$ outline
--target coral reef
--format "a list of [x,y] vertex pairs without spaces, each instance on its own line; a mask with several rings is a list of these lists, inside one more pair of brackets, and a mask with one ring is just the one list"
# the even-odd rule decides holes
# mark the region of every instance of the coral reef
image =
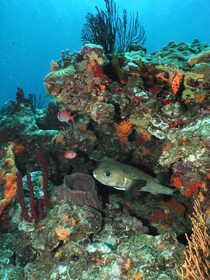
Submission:
[[17,191],[17,186],[16,175],[17,169],[15,163],[15,156],[13,152],[13,146],[14,145],[10,144],[4,147],[3,155],[4,154],[1,160],[0,175],[0,184],[4,187],[0,189],[1,196],[0,203],[0,216],[1,216],[4,210],[16,195]]
[[[21,219],[19,206],[15,213],[10,213],[13,223],[17,225],[20,231],[15,238],[9,234],[2,235],[0,245],[4,245],[1,255],[2,261],[6,262],[4,268],[15,273],[17,280],[23,277],[33,279],[42,279],[62,277],[61,279],[75,278],[86,279],[93,279],[99,277],[113,279],[136,279],[137,275],[142,275],[142,279],[154,278],[163,276],[169,279],[176,279],[176,269],[179,263],[179,259],[183,255],[184,246],[178,243],[176,237],[173,233],[169,233],[153,236],[147,234],[148,228],[142,225],[141,220],[131,216],[127,213],[120,213],[120,204],[116,201],[110,202],[104,213],[104,222],[101,213],[94,209],[86,206],[76,206],[65,197],[59,193],[59,187],[52,189],[51,200],[51,207],[47,212],[46,218],[39,222],[37,229],[32,224]],[[15,256],[15,267],[12,260]],[[89,272],[87,276],[86,272],[87,267]],[[24,250],[23,256],[20,250]],[[0,270],[2,274],[5,270]],[[23,236],[27,237],[25,240]]]
[[[209,187],[210,171],[210,117],[210,83],[209,46],[195,39],[191,44],[183,42],[177,43],[171,42],[160,51],[148,54],[144,48],[132,48],[128,51],[115,54],[105,54],[103,47],[95,44],[85,44],[79,52],[62,51],[60,59],[51,61],[50,71],[43,80],[48,94],[53,97],[47,108],[38,108],[31,103],[31,97],[25,98],[23,90],[19,87],[16,102],[9,101],[0,110],[0,220],[1,226],[0,237],[0,258],[1,262],[0,279],[7,269],[8,275],[15,275],[15,279],[95,279],[164,279],[177,280],[185,277],[187,266],[178,274],[183,263],[191,258],[184,244],[189,244],[190,252],[202,252],[196,247],[191,247],[198,228],[193,227],[192,240],[188,237],[191,231],[189,215],[192,211],[194,201],[199,201],[199,214],[196,210],[192,223],[198,224],[201,217],[205,217],[206,227],[210,225],[210,191]],[[101,161],[108,158],[136,167],[149,174],[153,181],[173,188],[173,193],[155,195],[141,192],[137,189],[132,197],[126,196],[123,191],[108,188],[93,179],[93,172]],[[48,202],[44,208],[45,215],[35,221],[24,219],[21,215],[23,201],[27,212],[35,206],[29,203],[31,198],[36,203],[45,196]],[[21,199],[17,197],[17,184],[23,191]],[[16,176],[18,170],[23,178]],[[103,176],[110,176],[106,171]],[[206,235],[202,238],[208,242]],[[41,152],[35,155],[36,149]],[[135,184],[137,178],[132,178]]]
[[127,122],[124,120],[123,120],[118,124],[116,124],[116,134],[119,139],[121,142],[125,142],[126,141],[128,137],[131,132],[132,128],[132,122]]
[[171,178],[172,185],[176,187],[187,197],[189,197],[197,190],[204,193],[207,191],[208,185],[207,187],[209,164],[209,140],[208,136],[210,132],[209,127],[210,122],[208,117],[205,117],[196,122],[194,121],[185,128],[179,130],[179,137],[172,134],[170,136],[170,145],[162,154],[159,160],[161,166],[169,167],[169,166],[173,169],[173,174]]
[[[197,39],[196,39],[190,44],[184,42],[176,43],[172,41],[160,51],[153,52],[148,58],[146,56],[146,60],[149,61],[154,64],[173,65],[180,68],[184,69],[188,69],[192,67],[196,64],[198,64],[202,62],[209,62],[208,58],[209,56],[209,48],[208,44],[204,43],[202,43]],[[199,60],[199,57],[203,57],[204,58]]]

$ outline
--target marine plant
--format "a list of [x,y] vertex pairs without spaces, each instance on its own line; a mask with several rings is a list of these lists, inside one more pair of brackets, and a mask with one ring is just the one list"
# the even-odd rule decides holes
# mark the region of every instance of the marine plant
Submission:
[[42,109],[44,106],[45,99],[41,94],[37,95],[33,94],[29,94],[29,95],[31,101],[31,105],[33,109]]
[[210,279],[210,273],[209,269],[210,265],[210,239],[209,232],[210,234],[210,229],[206,222],[206,215],[202,212],[201,207],[199,200],[196,200],[194,204],[194,212],[192,217],[190,217],[192,224],[192,234],[190,239],[187,235],[188,248],[185,254],[185,261],[178,273],[181,279],[197,280],[198,279]]
[[97,44],[103,46],[105,53],[109,53],[113,54],[115,52],[128,50],[129,46],[132,45],[144,44],[146,39],[145,31],[143,27],[141,26],[139,17],[138,12],[134,13],[131,13],[129,18],[125,8],[121,17],[119,14],[116,4],[113,0],[104,0],[106,8],[105,10],[99,9],[97,6],[95,7],[97,12],[95,15],[93,13],[89,12],[86,17],[86,22],[83,26],[81,39],[84,44],[89,43]]
[[14,112],[18,109],[19,105],[24,104],[24,106],[31,106],[32,109],[42,109],[44,106],[45,98],[49,96],[43,97],[41,94],[37,95],[33,93],[29,93],[28,96],[29,97],[26,97],[24,92],[22,88],[21,87],[17,87],[16,100],[16,104],[14,106],[13,110]]
[[48,191],[48,178],[45,159],[39,150],[36,150],[35,154],[37,159],[38,159],[41,164],[42,173],[43,181],[43,191],[44,195],[43,198],[38,199],[38,201],[35,197],[34,192],[34,187],[31,179],[31,175],[29,174],[26,175],[29,192],[30,202],[30,213],[29,215],[28,210],[26,206],[25,207],[24,196],[23,185],[22,176],[20,172],[17,172],[16,177],[17,175],[17,192],[19,201],[21,208],[21,215],[26,221],[30,222],[34,221],[35,223],[36,224],[45,217],[44,208],[48,206],[50,201],[50,197]]

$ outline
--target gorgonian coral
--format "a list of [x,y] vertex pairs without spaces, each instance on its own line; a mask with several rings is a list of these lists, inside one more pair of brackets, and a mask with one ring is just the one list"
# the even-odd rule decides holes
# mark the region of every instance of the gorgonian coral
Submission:
[[96,15],[89,12],[86,17],[86,22],[82,29],[82,35],[81,39],[84,44],[89,43],[98,44],[103,46],[105,53],[113,53],[117,51],[126,51],[130,45],[143,44],[145,43],[146,37],[144,28],[140,25],[140,21],[138,13],[131,13],[129,18],[125,9],[124,8],[122,17],[118,15],[118,10],[116,4],[113,0],[105,0],[106,10],[100,10],[97,6],[95,7],[97,12]]

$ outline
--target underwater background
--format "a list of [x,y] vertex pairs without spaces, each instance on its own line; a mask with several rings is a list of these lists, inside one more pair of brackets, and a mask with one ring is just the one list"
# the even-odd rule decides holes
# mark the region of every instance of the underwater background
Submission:
[[210,72],[209,1],[130,1],[110,0],[90,1],[32,0],[6,1],[0,0],[0,66],[1,76],[0,99],[0,280],[77,280],[199,280],[210,279]]
[[[104,8],[104,0],[95,1],[87,0],[79,1],[71,0],[0,0],[0,74],[1,78],[0,97],[0,107],[9,99],[15,100],[16,88],[21,86],[26,93],[33,93],[38,96],[46,96],[42,78],[49,72],[49,62],[53,58],[59,58],[62,50],[78,51],[82,48],[81,35],[81,30],[84,23],[87,12],[95,13],[95,7]],[[141,24],[144,28],[146,33],[146,40],[145,45],[148,52],[159,50],[170,41],[179,42],[181,41],[190,42],[197,38],[202,42],[210,43],[210,6],[208,0],[171,0],[167,1],[159,0],[133,0],[131,1],[115,0],[120,12],[125,8],[129,12],[138,11],[141,20]]]

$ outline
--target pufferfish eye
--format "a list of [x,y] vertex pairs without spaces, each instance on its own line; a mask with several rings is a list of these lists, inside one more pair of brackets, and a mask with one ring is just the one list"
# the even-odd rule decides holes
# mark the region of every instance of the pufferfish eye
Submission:
[[107,170],[107,172],[106,170],[103,174],[103,176],[106,178],[110,177],[111,173],[111,172]]

